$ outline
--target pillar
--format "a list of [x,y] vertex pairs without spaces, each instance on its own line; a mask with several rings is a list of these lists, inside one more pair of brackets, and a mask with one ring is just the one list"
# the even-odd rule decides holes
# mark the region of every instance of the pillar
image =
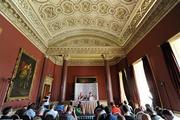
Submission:
[[108,100],[108,104],[111,102],[113,102],[113,96],[112,89],[111,76],[109,63],[107,59],[107,56],[103,55],[102,56],[104,60],[105,71],[106,79],[107,93]]
[[60,96],[61,94],[60,98],[60,102],[64,102],[65,100],[66,95],[65,97],[66,94],[66,90],[67,78],[68,66],[67,65],[68,61],[66,60],[68,60],[68,56],[66,55],[64,55],[63,58],[63,68],[62,73],[63,71],[62,76],[61,87],[60,94],[61,92]]

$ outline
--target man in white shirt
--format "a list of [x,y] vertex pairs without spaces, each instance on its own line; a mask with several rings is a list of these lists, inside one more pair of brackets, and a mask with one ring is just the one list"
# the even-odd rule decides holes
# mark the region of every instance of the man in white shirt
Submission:
[[32,105],[29,105],[27,109],[24,113],[23,115],[27,115],[30,119],[33,119],[36,115],[35,111],[34,110],[34,104],[30,104]]
[[58,112],[54,110],[55,106],[56,105],[52,104],[50,106],[50,110],[45,114],[45,118],[47,115],[51,115],[55,118],[54,119],[58,117]]

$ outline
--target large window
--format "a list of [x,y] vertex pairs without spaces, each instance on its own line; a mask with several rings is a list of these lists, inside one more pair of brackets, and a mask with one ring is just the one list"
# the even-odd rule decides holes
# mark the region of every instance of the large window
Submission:
[[139,94],[140,100],[140,104],[145,107],[145,104],[150,104],[152,107],[152,95],[149,90],[149,88],[146,77],[145,76],[144,68],[143,67],[143,63],[141,59],[139,60],[133,64],[134,71],[135,75],[136,82]]
[[180,33],[178,33],[178,34],[174,36],[174,37],[169,40],[170,45],[172,49],[176,59],[179,66],[177,67],[180,67]]

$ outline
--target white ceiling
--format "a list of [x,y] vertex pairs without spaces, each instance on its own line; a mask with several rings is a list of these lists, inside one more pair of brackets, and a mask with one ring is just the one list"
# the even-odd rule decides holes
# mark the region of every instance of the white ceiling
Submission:
[[[117,61],[117,59],[125,56],[128,51],[132,49],[153,26],[155,24],[176,4],[178,3],[178,0],[109,0],[11,0],[0,0],[0,8],[2,14],[9,19],[11,23],[17,27],[28,39],[42,51],[49,56],[53,56],[66,55],[70,56],[69,59],[73,64],[79,64],[83,63],[87,65],[92,63],[96,64],[102,63],[102,54],[106,54],[107,58]],[[54,57],[55,61],[56,60],[62,57]],[[151,19],[154,17],[155,20]]]

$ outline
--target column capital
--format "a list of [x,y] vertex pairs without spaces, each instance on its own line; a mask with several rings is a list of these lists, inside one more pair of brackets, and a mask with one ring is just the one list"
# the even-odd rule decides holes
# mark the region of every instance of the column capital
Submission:
[[105,60],[109,60],[113,58],[113,56],[109,54],[103,54],[101,55],[104,61]]
[[69,60],[70,59],[70,55],[66,54],[64,54],[62,56],[64,61],[65,60]]

